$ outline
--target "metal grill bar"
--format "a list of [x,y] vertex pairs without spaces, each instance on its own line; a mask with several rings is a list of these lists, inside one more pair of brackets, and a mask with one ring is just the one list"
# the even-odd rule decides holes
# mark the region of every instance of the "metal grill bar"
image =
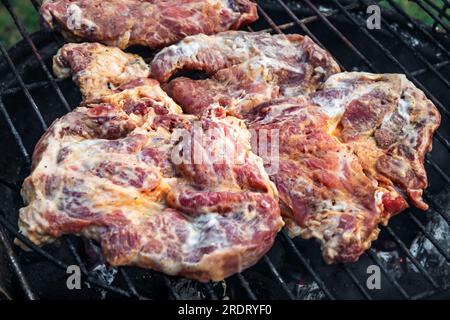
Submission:
[[430,41],[445,54],[449,59],[450,57],[450,51],[446,48],[432,35],[422,26],[420,25],[413,19],[396,3],[392,0],[386,0],[394,10],[404,17],[415,29],[419,31]]
[[[300,23],[305,25],[318,20],[318,18],[315,14],[311,16],[305,17],[299,20]],[[288,22],[290,23],[286,23],[279,25],[277,25],[280,30],[284,30],[294,26],[296,24],[293,22]],[[346,6],[347,10],[352,10],[360,8],[360,5],[356,3],[353,3]],[[340,12],[337,10],[334,11],[329,13],[325,13],[326,18],[327,17],[331,17],[335,16]],[[271,28],[267,28],[267,29],[258,30],[261,32],[269,32],[274,29]]]
[[127,286],[129,290],[133,295],[133,296],[139,298],[137,299],[144,300],[148,298],[146,298],[141,296],[137,291],[129,276],[125,271],[124,268],[119,268],[119,271]]
[[7,237],[2,228],[0,228],[0,245],[2,245],[7,255],[11,265],[18,279],[27,299],[32,300],[36,300],[38,297],[34,293],[31,288],[24,274],[21,269],[16,255],[11,246]]
[[26,97],[30,103],[33,110],[36,115],[37,116],[41,126],[44,131],[47,129],[47,125],[34,100],[28,90],[25,86],[23,81],[20,75],[16,69],[9,55],[3,45],[3,44],[0,43],[0,49],[2,53],[3,56],[7,62],[15,77],[19,83],[22,90]]
[[439,287],[437,283],[431,276],[428,272],[412,254],[405,244],[395,233],[392,229],[392,228],[388,226],[384,227],[397,244],[407,256],[408,258],[415,266],[421,273],[431,284],[435,289]]
[[39,52],[35,46],[29,34],[24,27],[22,23],[15,13],[10,4],[8,0],[2,0],[3,4],[10,14],[14,21],[14,22],[22,36],[26,41],[32,50],[36,58],[49,81],[56,92],[62,104],[67,111],[71,111],[71,109],[60,89],[56,83],[53,77],[50,73],[43,60]]
[[[69,112],[71,110],[64,96],[59,88],[56,84],[56,82],[50,74],[29,35],[23,27],[20,21],[10,6],[8,0],[2,0],[13,19],[21,34],[27,41],[34,53],[51,84],[55,89],[61,102]],[[19,83],[29,102],[32,106],[39,120],[44,131],[47,129],[47,125],[40,111],[31,95],[25,85],[20,75],[15,67],[4,46],[0,42],[0,49]],[[14,137],[22,152],[26,159],[27,163],[31,163],[29,155],[24,146],[21,138],[14,126],[8,113],[2,101],[0,107],[2,113],[4,114],[13,132]],[[83,264],[73,244],[69,239],[68,244],[70,249],[81,269],[84,269],[87,275],[89,275]],[[131,297],[136,290],[131,290],[130,283],[127,282],[130,291],[126,294]],[[179,298],[176,292],[173,292],[173,288],[170,288],[171,293],[174,298]],[[125,270],[122,270],[122,274],[126,274]],[[106,288],[109,285],[103,284]],[[142,297],[139,294],[138,297]]]
[[435,134],[436,139],[440,142],[441,142],[443,146],[447,149],[448,152],[450,152],[450,142],[445,138],[441,135],[439,131],[436,131]]
[[280,275],[278,271],[266,254],[263,258],[264,262],[266,263],[269,269],[283,289],[286,294],[290,300],[294,300],[295,298],[290,290],[287,286],[283,279]]
[[[344,14],[360,31],[364,33],[366,37],[382,51],[384,55],[401,69],[409,78],[416,85],[424,92],[427,96],[439,109],[442,113],[449,117],[450,117],[450,113],[448,109],[444,107],[442,103],[434,97],[429,90],[410,73],[405,66],[398,61],[389,50],[384,47],[375,37],[357,22],[356,18],[353,17],[338,0],[332,0],[341,10]],[[304,1],[310,1],[306,0]]]
[[429,197],[426,195],[424,195],[424,199],[431,205],[434,210],[435,211],[446,221],[447,225],[449,225],[450,227],[450,218],[447,213],[442,212],[433,199]]
[[216,294],[213,289],[211,283],[205,283],[204,285],[209,295],[210,299],[215,300],[217,300],[218,299]]
[[[320,10],[308,0],[303,0],[318,16],[335,35],[339,37],[341,41],[355,53],[369,68],[374,69],[373,64],[359,51],[347,37],[338,30]],[[290,11],[290,15],[296,15],[286,6],[289,11]],[[282,0],[278,0],[279,2],[283,2]]]
[[[39,88],[46,87],[50,85],[49,81],[39,81],[32,83],[28,84],[24,84],[25,88],[28,90]],[[12,95],[17,93],[23,90],[24,89],[20,86],[15,86],[4,89],[3,91],[0,91],[0,95],[2,96],[7,95]],[[56,82],[61,82],[65,79],[56,79]]]
[[32,164],[30,163],[30,157],[16,128],[9,114],[6,109],[2,99],[0,96],[0,110],[3,116],[6,120],[12,134],[21,152],[26,160],[28,165]]
[[404,39],[403,35],[402,35],[397,32],[391,27],[389,23],[388,24],[382,16],[381,19],[382,23],[383,21],[384,26],[388,29],[391,34],[397,37],[403,44],[404,45],[409,48],[414,55],[427,66],[429,70],[431,70],[449,89],[450,87],[450,82],[435,68],[434,67],[420,52],[416,50]]
[[344,264],[340,264],[341,268],[346,272],[351,279],[353,283],[357,286],[359,290],[364,296],[367,300],[372,300],[372,298],[371,296],[366,289],[361,283],[359,280],[351,270],[351,269]]
[[415,216],[408,211],[406,214],[410,217],[410,218],[417,226],[425,236],[433,245],[445,259],[446,261],[450,263],[450,256],[442,247],[437,241],[434,236],[429,233],[429,232]]
[[307,260],[303,255],[297,248],[293,241],[292,240],[288,235],[285,230],[282,230],[281,233],[290,248],[312,276],[315,281],[329,299],[333,300],[336,298],[331,293],[329,288],[326,286],[324,282],[318,274],[319,273],[316,273]]
[[387,269],[378,257],[374,249],[370,248],[367,252],[367,254],[381,269],[385,275],[389,280],[405,299],[410,299],[409,295],[398,282]]
[[[320,41],[301,20],[297,18],[297,17],[283,1],[278,1],[279,3],[288,14],[303,31],[320,46],[325,49],[327,49],[325,47]],[[342,64],[338,61],[337,60],[338,65],[342,70],[343,68]]]
[[[394,286],[401,292],[403,296],[407,298],[409,297],[401,286],[400,286],[393,277],[389,280],[394,280]],[[298,19],[294,13],[282,2],[284,1],[279,0],[278,1],[293,19]],[[323,15],[318,9],[314,10],[313,6],[314,7],[311,2],[307,1],[304,1],[311,7],[312,4],[312,9],[316,12],[321,19],[325,21],[328,20]],[[265,16],[263,13],[263,17],[265,17],[268,22],[270,26],[278,32],[280,32],[280,30],[274,26],[276,26],[276,25],[270,18],[267,14]],[[369,68],[370,68],[374,71],[378,71],[372,66],[374,65],[369,64]],[[411,253],[408,250],[407,254],[408,254],[412,257]],[[355,47],[353,46],[349,46],[349,48],[353,49]],[[334,32],[335,27],[333,26],[331,28]],[[428,279],[427,275],[425,274],[424,273],[424,277]],[[364,56],[365,60],[369,61],[368,60],[368,59]],[[355,281],[356,278],[351,279]],[[357,26],[359,27],[358,23]],[[397,239],[399,239],[398,236]],[[404,294],[405,292],[406,296]],[[406,250],[406,245],[405,248]]]
[[80,266],[80,270],[81,269],[86,273],[88,273],[88,270],[87,270],[85,265],[78,254],[76,249],[73,243],[69,238],[64,238],[65,242],[72,254],[78,266]]
[[[323,281],[316,272],[315,273],[307,261],[303,257],[298,250],[295,245],[290,238],[286,235],[284,230],[281,231],[287,240],[291,247],[299,258],[302,263],[307,269],[314,278],[322,290],[330,299],[334,299],[333,295],[330,292],[326,287]],[[270,17],[258,3],[258,10],[263,16],[266,21],[276,32],[280,34],[284,34],[277,26],[274,22]],[[284,6],[284,8],[288,8],[281,2]],[[315,36],[311,34],[314,39]]]
[[[408,298],[409,297],[402,287],[396,282],[394,278],[387,276],[391,279],[389,280],[393,280],[394,285],[401,293],[405,298]],[[321,12],[316,8],[315,7],[316,10],[315,11],[311,2],[305,0],[305,1],[319,16],[320,18],[321,14]],[[339,5],[341,10],[345,10],[345,7],[341,6],[339,2],[335,1],[333,1]],[[372,259],[376,260],[376,262],[379,261],[376,256],[372,256]],[[360,25],[356,23],[357,22],[352,20],[355,25],[356,25],[361,29]],[[405,251],[409,256],[413,257],[409,251],[407,251],[409,250]],[[426,277],[429,281],[429,273],[428,276],[425,272],[424,277]],[[322,20],[326,21],[327,20],[326,17],[321,17],[322,19]],[[373,66],[369,66],[370,68],[374,70],[375,69]],[[334,31],[335,28],[329,28]],[[293,14],[291,10],[291,17],[292,15]],[[423,270],[423,268],[422,268],[418,270]],[[400,238],[396,237],[397,240]],[[406,246],[403,248],[407,249]],[[351,45],[350,48],[352,48]],[[390,229],[391,231],[393,230],[391,229]],[[394,235],[396,234],[394,233],[393,233]],[[283,6],[286,7],[288,6]]]
[[[411,297],[411,300],[414,300],[425,299],[429,297],[430,297],[436,293],[437,292],[433,290],[429,290],[415,295]],[[446,285],[442,287],[442,291],[445,291],[449,289],[450,287],[450,286]]]
[[[77,250],[73,242],[70,238],[65,238],[65,241],[73,257],[74,257],[77,264],[86,274],[90,274],[86,267]],[[128,294],[137,298],[141,299],[145,299],[145,298],[139,295],[136,291],[133,285],[125,280],[126,283],[128,288]],[[128,280],[129,279],[125,271],[120,268],[117,269],[121,270],[121,274],[126,275]],[[99,278],[98,280],[106,286],[109,285]],[[88,243],[93,246],[92,241],[88,239]],[[101,255],[100,258],[102,258]]]
[[41,4],[36,0],[30,0],[30,1],[37,12],[38,11],[39,11],[40,6]]
[[425,162],[438,172],[441,177],[445,180],[448,185],[450,185],[450,177],[434,162],[431,158],[427,157],[426,156]]
[[[431,65],[436,69],[440,69],[444,67],[449,65],[450,64],[450,60],[446,60],[446,61],[441,62]],[[414,76],[418,76],[423,74],[427,72],[429,70],[426,68],[422,68],[412,72],[410,73],[414,75]]]
[[250,299],[254,301],[258,299],[250,287],[249,283],[248,282],[242,274],[243,273],[238,273],[237,276],[242,286],[246,292]]
[[[0,209],[0,223],[11,233],[25,245],[31,249],[51,262],[59,268],[63,270],[67,270],[68,265],[58,259],[54,258],[51,254],[35,245],[27,238],[18,232],[15,228],[5,217],[4,211]],[[130,297],[130,295],[124,290],[120,288],[108,285],[108,286],[104,285],[104,284],[88,274],[86,274],[81,270],[82,274],[85,276],[87,281],[92,284],[102,289],[108,290],[108,291],[120,294],[126,297]]]
[[174,287],[171,283],[171,281],[167,276],[163,276],[163,282],[164,282],[166,287],[168,288],[169,292],[175,300],[179,300],[181,299],[180,295],[176,291]]

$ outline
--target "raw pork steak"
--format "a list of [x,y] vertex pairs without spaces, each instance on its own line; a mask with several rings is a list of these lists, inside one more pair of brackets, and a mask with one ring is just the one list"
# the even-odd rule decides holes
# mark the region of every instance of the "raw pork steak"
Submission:
[[427,177],[424,165],[424,158],[426,153],[431,151],[433,134],[440,124],[440,114],[432,102],[403,75],[397,74],[376,74],[352,72],[336,74],[327,80],[322,90],[312,95],[312,101],[320,106],[322,110],[335,120],[332,130],[339,139],[351,147],[358,158],[366,173],[377,180],[383,185],[392,185],[405,192],[414,205],[423,210],[429,208],[422,200],[423,189],[427,188]]
[[[408,198],[417,208],[426,209],[427,205],[420,198],[427,185],[427,176],[423,165],[425,153],[431,151],[432,137],[440,122],[440,115],[434,105],[401,74],[373,74],[352,72],[333,75],[324,84],[321,90],[295,100],[272,101],[258,107],[247,118],[250,128],[256,130],[258,135],[263,130],[267,132],[279,130],[279,171],[269,172],[279,191],[283,215],[292,236],[299,235],[306,238],[316,238],[321,240],[324,258],[328,262],[343,262],[356,261],[378,235],[378,223],[387,224],[390,217],[406,208]],[[278,155],[258,152],[264,159],[266,167],[273,167]]]
[[356,261],[361,254],[370,247],[372,241],[377,238],[379,232],[378,223],[386,223],[391,216],[407,207],[407,203],[394,188],[379,185],[376,180],[366,175],[358,159],[353,153],[350,147],[340,142],[330,129],[330,117],[324,113],[306,97],[294,99],[273,101],[257,107],[247,119],[250,128],[256,131],[256,136],[267,139],[267,150],[272,150],[272,144],[279,145],[279,153],[257,151],[263,156],[266,167],[270,167],[269,176],[275,183],[279,191],[282,210],[289,234],[293,236],[300,235],[305,238],[315,238],[321,241],[324,260],[329,263]]
[[44,0],[40,10],[41,17],[49,28],[60,30],[68,40],[80,40],[92,42],[100,42],[107,45],[116,46],[123,49],[132,45],[141,45],[156,49],[161,48],[178,41],[189,35],[200,34],[211,34],[232,29],[237,29],[256,20],[257,16],[256,4],[249,0],[110,0],[106,1],[98,0]]
[[[105,258],[112,265],[134,265],[161,271],[171,275],[179,275],[203,281],[220,280],[256,263],[270,248],[277,233],[283,225],[277,199],[277,191],[264,170],[262,160],[250,151],[250,134],[241,120],[216,113],[211,119],[200,119],[194,116],[181,114],[181,108],[162,91],[156,79],[142,78],[123,82],[114,92],[83,102],[83,105],[54,122],[37,144],[33,156],[32,172],[23,183],[22,194],[26,206],[20,210],[19,224],[21,232],[37,244],[43,244],[65,234],[77,234],[97,241],[101,244]],[[72,61],[68,64],[73,67],[78,65]],[[85,79],[88,84],[93,79]]]
[[105,46],[98,43],[82,43],[78,44],[70,43],[62,47],[53,58],[53,71],[56,76],[60,78],[64,78],[68,77],[72,74],[73,81],[79,86],[84,99],[90,99],[103,96],[112,93],[121,85],[135,79],[145,78],[149,76],[149,68],[142,58],[136,55],[126,53],[117,48]]
[[184,77],[175,78],[165,88],[171,97],[182,107],[185,112],[192,114],[203,114],[210,105],[217,103],[225,108],[229,114],[239,115],[247,112],[260,103],[279,97],[294,97],[316,91],[319,86],[331,75],[340,71],[339,66],[327,52],[315,44],[310,38],[299,35],[271,35],[267,33],[252,33],[240,31],[236,32],[230,31],[211,36],[199,35],[188,37],[177,44],[166,48],[156,55],[151,64],[151,76],[162,82],[166,82],[179,71],[200,70],[212,77],[205,80],[194,80]]

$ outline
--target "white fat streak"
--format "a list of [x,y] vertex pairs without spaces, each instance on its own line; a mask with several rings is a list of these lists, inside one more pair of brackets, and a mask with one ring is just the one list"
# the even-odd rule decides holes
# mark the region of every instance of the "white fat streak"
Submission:
[[225,39],[224,41],[229,47],[232,51],[230,53],[236,56],[248,56],[250,51],[253,46],[253,42],[252,40],[248,38],[246,34],[238,34],[237,36],[230,38]]
[[[187,224],[188,235],[186,240],[182,248],[183,252],[190,252],[197,249],[213,246],[219,248],[228,247],[228,241],[226,236],[221,228],[217,213],[208,213],[195,218],[191,223]],[[210,230],[206,236],[205,234],[206,230]]]
[[352,157],[349,153],[343,152],[339,152],[341,153],[338,153],[339,162],[339,166],[337,171],[336,173],[337,177],[341,178],[342,179],[347,179],[347,177],[345,175],[345,170],[349,161],[351,161],[351,157]]
[[327,199],[320,202],[320,209],[324,211],[343,212],[348,210],[351,208],[344,202],[337,202],[334,204],[333,205],[332,201]]
[[306,108],[297,108],[294,110],[290,110],[288,115],[284,114],[286,109],[289,109],[290,107],[297,106],[301,105],[303,103],[301,101],[297,102],[291,102],[287,101],[289,102],[285,102],[277,104],[270,108],[269,112],[265,115],[263,119],[259,120],[258,119],[258,124],[262,125],[267,124],[272,122],[276,119],[277,120],[284,120],[289,114],[289,118],[294,116],[297,115],[308,112]]
[[289,64],[279,60],[262,55],[253,58],[247,62],[251,70],[252,69],[258,69],[262,67],[263,67],[270,70],[285,70],[296,73],[303,73],[303,69],[294,67],[293,66]]
[[411,107],[411,103],[408,101],[404,99],[400,99],[398,104],[398,108],[397,109],[400,116],[407,122],[409,122],[409,111]]
[[96,28],[96,24],[92,21],[88,19],[85,18],[82,9],[77,5],[73,3],[68,6],[68,7],[66,12],[68,16],[67,19],[67,28],[71,30],[81,29],[84,25],[87,29],[94,29]]
[[[329,99],[327,96],[323,97],[320,95],[318,95],[313,98],[313,102],[321,106],[324,113],[333,118],[342,116],[346,109],[345,107],[353,100],[357,100],[362,96],[373,91],[379,84],[375,82],[375,83],[362,86],[358,86],[355,90],[348,92],[344,95],[342,97]],[[355,73],[342,73],[333,75],[325,82],[323,90],[324,92],[328,89],[341,89],[343,93],[349,90],[348,86],[343,80],[353,77]],[[356,73],[357,74],[364,75],[372,77],[372,74],[360,73]]]
[[199,36],[195,36],[195,40],[190,37],[184,41],[178,46],[177,50],[181,56],[188,56],[186,57],[196,56],[199,51],[201,51],[204,46],[206,46],[203,44],[208,42],[206,41],[208,40],[206,35],[197,35]]
[[344,113],[346,104],[347,104],[348,97],[338,98],[336,98],[330,99],[319,95],[314,97],[312,101],[320,106],[322,111],[328,116],[331,118],[340,117]]
[[173,53],[177,53],[176,60],[180,59],[180,57],[195,57],[199,51],[203,48],[208,46],[209,41],[209,37],[203,34],[198,34],[200,35],[189,36],[177,44],[171,46],[161,50],[161,51],[154,56],[153,62],[164,63],[165,59],[160,60],[160,57],[164,57],[167,53],[170,58],[172,56],[171,52]]
[[382,198],[385,192],[381,191],[376,191],[374,195],[375,209],[376,207],[378,211],[380,211],[382,207]]

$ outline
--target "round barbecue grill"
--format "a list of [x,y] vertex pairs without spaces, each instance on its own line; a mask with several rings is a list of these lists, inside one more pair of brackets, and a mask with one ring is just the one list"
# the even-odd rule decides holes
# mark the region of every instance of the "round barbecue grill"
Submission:
[[[367,7],[378,2],[361,0],[295,1],[258,1],[260,19],[249,27],[250,31],[266,30],[275,33],[298,33],[307,35],[331,52],[344,69],[380,73],[403,73],[432,100],[442,114],[442,124],[433,138],[433,150],[425,160],[430,183],[423,197],[431,208],[426,212],[411,208],[391,219],[389,225],[382,228],[379,238],[358,262],[350,264],[326,265],[321,257],[319,245],[312,240],[290,239],[284,231],[280,233],[273,248],[257,265],[221,282],[204,284],[191,280],[169,277],[159,273],[132,267],[110,268],[105,265],[98,247],[95,243],[68,235],[55,243],[38,248],[17,232],[17,215],[22,203],[19,192],[22,181],[29,174],[30,156],[37,141],[49,124],[78,105],[81,100],[79,89],[68,79],[58,80],[51,74],[51,58],[65,41],[58,35],[44,31],[29,34],[9,0],[1,0],[24,39],[8,50],[0,42],[0,154],[0,298],[69,298],[214,299],[395,299],[450,298],[450,107],[448,96],[450,85],[450,1],[413,0],[433,21],[432,25],[424,25],[410,17],[392,0],[383,1],[380,30],[371,30],[366,27]],[[66,268],[71,265],[79,266],[83,281],[81,289],[68,290]],[[380,286],[370,286],[368,279],[377,270],[381,275]],[[150,60],[154,53],[147,49],[130,48]],[[25,251],[12,244],[15,237],[30,248]],[[38,9],[40,5],[36,0],[31,0],[30,5]]]

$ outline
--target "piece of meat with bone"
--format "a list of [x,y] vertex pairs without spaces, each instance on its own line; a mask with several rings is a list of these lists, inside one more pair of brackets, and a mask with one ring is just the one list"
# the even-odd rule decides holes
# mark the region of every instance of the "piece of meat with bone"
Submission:
[[32,172],[25,180],[21,192],[26,206],[20,210],[19,226],[22,233],[35,243],[41,245],[65,234],[81,235],[99,242],[107,262],[113,266],[133,265],[204,281],[222,279],[256,263],[270,248],[277,233],[283,225],[280,215],[276,188],[267,176],[261,159],[250,151],[250,134],[241,120],[220,115],[207,119],[181,114],[181,109],[160,89],[156,79],[133,80],[120,88],[124,90],[89,101],[54,122],[37,144],[33,156]]
[[229,113],[235,115],[247,112],[260,103],[278,97],[292,97],[313,92],[332,74],[340,71],[339,66],[328,53],[313,42],[310,38],[295,34],[289,35],[272,35],[268,33],[252,33],[241,31],[226,32],[211,36],[199,35],[188,37],[179,43],[166,48],[156,55],[151,64],[151,76],[162,82],[168,81],[177,72],[194,70],[204,72],[212,77],[205,80],[194,80],[184,77],[175,78],[165,88],[171,97],[188,113],[201,114],[212,104],[217,103],[226,108]]
[[100,97],[115,92],[119,86],[127,82],[138,79],[149,77],[149,68],[142,58],[133,54],[126,53],[117,48],[105,46],[98,43],[80,43],[82,44],[69,43],[62,47],[53,58],[53,71],[56,76],[60,78],[65,78],[71,75],[74,82],[79,86],[84,99],[91,99]]
[[69,41],[78,40],[96,42],[118,47],[123,49],[132,45],[141,45],[156,49],[172,44],[190,35],[201,34],[214,34],[218,32],[235,29],[253,22],[258,18],[256,4],[249,0],[111,0],[107,1],[97,0],[44,0],[39,12],[46,25],[51,29],[60,30]]
[[378,184],[377,180],[366,175],[358,159],[353,153],[351,147],[340,142],[330,129],[330,117],[323,112],[306,97],[295,99],[287,99],[277,100],[263,104],[255,109],[247,118],[247,122],[258,142],[258,150],[252,150],[263,157],[264,163],[272,181],[274,181],[280,195],[280,204],[289,235],[318,239],[321,243],[324,258],[327,263],[356,261],[362,253],[370,247],[372,241],[376,239],[379,232],[378,223],[386,224],[391,216],[406,208],[407,204],[401,195],[393,188]]
[[343,142],[350,145],[359,159],[364,170],[372,177],[378,180],[380,184],[389,185],[394,185],[405,193],[416,207],[424,210],[428,208],[427,204],[423,202],[422,197],[423,189],[427,188],[427,177],[424,165],[425,154],[431,150],[433,133],[440,124],[440,114],[432,102],[403,75],[397,74],[375,74],[352,72],[333,75],[326,81],[322,90],[312,95],[312,99],[325,112],[334,119],[333,129],[337,137]]

